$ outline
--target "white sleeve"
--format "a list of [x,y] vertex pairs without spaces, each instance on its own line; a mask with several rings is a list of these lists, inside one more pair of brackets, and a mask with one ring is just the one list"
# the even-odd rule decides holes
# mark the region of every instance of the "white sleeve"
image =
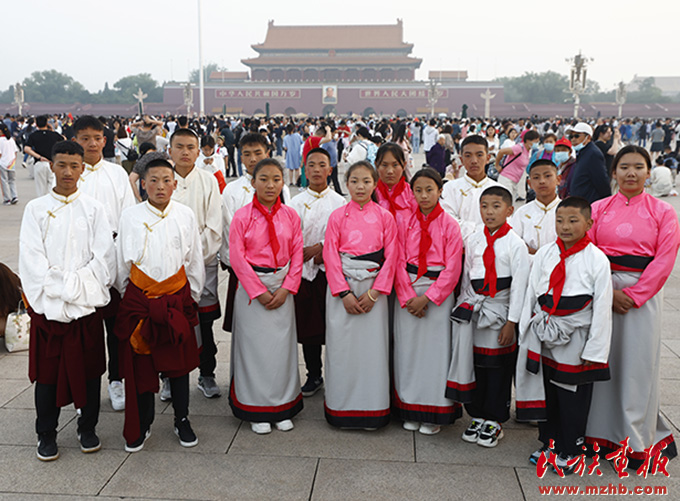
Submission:
[[188,235],[189,245],[186,251],[184,265],[188,280],[190,285],[192,298],[197,302],[199,302],[205,283],[205,268],[201,240],[198,230],[198,226],[193,211],[190,215],[191,221],[187,229]]
[[71,272],[63,271],[63,289],[61,293],[61,298],[64,302],[81,307],[97,307],[106,305],[110,299],[109,289],[113,284],[116,268],[114,247],[112,233],[105,210],[101,205],[95,209],[93,224],[94,233],[90,242],[92,255],[90,260],[84,267]]
[[230,265],[229,256],[229,228],[234,215],[234,200],[228,189],[229,185],[228,184],[222,194],[222,239],[219,253],[221,262],[228,266]]
[[510,300],[508,314],[508,321],[517,323],[520,319],[521,314],[526,292],[530,269],[528,249],[522,240],[519,238],[513,240],[510,246],[511,260],[512,280],[510,294]]
[[41,228],[30,205],[24,210],[20,232],[19,253],[19,274],[21,278],[22,289],[29,303],[36,312],[45,312],[43,303],[46,298],[44,294],[44,286],[49,267],[49,263],[43,241]]
[[210,175],[208,198],[204,201],[206,213],[205,218],[205,226],[200,233],[203,252],[203,257],[205,264],[209,264],[213,263],[222,244],[222,218],[223,218],[221,197],[217,180],[214,175]]
[[535,259],[532,266],[528,280],[526,293],[521,312],[519,324],[519,333],[518,342],[521,344],[525,338],[529,323],[533,315],[533,311],[537,300],[536,292],[538,283],[542,275],[543,257],[546,252],[540,253],[540,252],[535,255]]
[[115,287],[122,297],[125,293],[126,287],[128,282],[131,268],[131,262],[125,259],[125,246],[129,231],[127,227],[126,219],[122,216],[119,226],[119,233],[115,242],[116,264],[116,272]]
[[596,252],[593,256],[590,266],[590,274],[594,283],[592,309],[592,319],[587,340],[581,358],[592,362],[601,363],[607,362],[610,348],[612,329],[612,315],[613,289],[609,261],[602,252]]

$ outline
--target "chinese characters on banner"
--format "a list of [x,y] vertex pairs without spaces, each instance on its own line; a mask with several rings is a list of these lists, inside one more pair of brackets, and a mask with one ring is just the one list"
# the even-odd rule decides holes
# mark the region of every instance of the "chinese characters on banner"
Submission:
[[[360,91],[360,99],[388,99],[397,98],[402,99],[406,98],[417,99],[427,99],[428,95],[428,89],[379,89],[371,90],[365,89]],[[440,98],[444,99],[448,98],[448,89],[441,89],[441,94]]]
[[218,99],[272,99],[301,99],[301,89],[295,89],[272,90],[264,89],[242,90],[236,89],[217,89],[214,96]]
[[[648,474],[655,475],[659,472],[667,477],[670,476],[666,469],[669,459],[661,455],[666,446],[659,448],[652,447],[645,449],[643,463],[637,470],[637,475],[647,478]],[[593,455],[591,465],[586,465],[586,455],[582,454],[567,462],[568,469],[574,467],[573,473],[583,477],[587,469],[587,475],[594,475],[601,476],[599,452],[600,448],[597,443],[593,443]],[[630,476],[626,470],[628,466],[628,455],[633,452],[628,443],[629,437],[620,442],[620,448],[605,456],[606,460],[613,461],[614,467],[620,479]],[[557,456],[554,451],[554,440],[550,440],[549,449],[549,454],[542,454],[536,464],[536,473],[539,478],[543,478],[547,470],[551,469],[560,477],[565,477],[564,470],[556,465]],[[583,446],[584,452],[587,447]]]

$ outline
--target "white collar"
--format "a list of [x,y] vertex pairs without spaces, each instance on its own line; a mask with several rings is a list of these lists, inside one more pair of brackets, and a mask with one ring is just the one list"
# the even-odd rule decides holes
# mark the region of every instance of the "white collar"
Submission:
[[475,181],[466,174],[465,173],[464,178],[464,179],[475,188],[479,188],[483,186],[488,182],[489,178],[485,176],[479,183]]

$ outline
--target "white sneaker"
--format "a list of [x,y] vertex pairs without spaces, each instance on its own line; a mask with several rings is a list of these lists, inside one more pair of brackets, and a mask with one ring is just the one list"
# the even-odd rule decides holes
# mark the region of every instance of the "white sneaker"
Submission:
[[112,408],[116,411],[121,411],[125,409],[125,395],[124,386],[121,381],[111,381],[108,386],[108,391]]
[[160,401],[165,402],[172,400],[171,388],[170,385],[169,378],[161,378],[162,383],[160,393]]
[[403,425],[403,429],[404,429],[408,431],[416,431],[420,428],[420,424],[419,422],[411,421],[404,421]]
[[482,430],[477,441],[477,444],[484,447],[496,447],[499,440],[503,438],[504,434],[503,433],[502,427],[498,422],[490,420],[486,420],[483,424]]
[[251,422],[251,429],[254,433],[259,434],[266,434],[271,433],[272,429],[271,428],[271,424],[267,422],[258,423],[254,422]]
[[278,430],[281,431],[289,431],[293,429],[294,427],[292,420],[288,419],[276,423],[275,425]]
[[422,423],[419,428],[419,432],[424,435],[434,435],[440,432],[441,431],[441,427],[439,425],[433,424]]

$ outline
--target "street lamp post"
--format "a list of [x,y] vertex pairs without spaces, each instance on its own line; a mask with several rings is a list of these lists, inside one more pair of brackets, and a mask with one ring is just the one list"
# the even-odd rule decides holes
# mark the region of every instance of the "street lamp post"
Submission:
[[198,44],[199,52],[199,94],[200,92],[199,101],[199,110],[200,116],[205,116],[204,85],[204,68],[203,64],[202,43],[202,22],[201,7],[202,1],[198,0],[198,28],[199,46]]
[[616,92],[616,102],[618,105],[618,117],[621,118],[622,116],[622,108],[626,101],[627,93],[625,82],[621,81],[618,85]]
[[439,99],[443,93],[439,87],[439,83],[434,79],[430,79],[428,85],[428,98],[427,98],[431,113],[430,114],[430,118],[434,117],[435,110],[435,106]]
[[24,101],[24,91],[21,83],[17,82],[14,87],[14,102],[18,107],[18,114],[22,116],[22,112]]
[[586,88],[587,63],[594,60],[591,58],[586,58],[580,52],[575,57],[566,59],[566,62],[571,63],[570,83],[569,90],[572,94],[574,98],[574,118],[577,119],[580,105],[580,95],[584,93]]

